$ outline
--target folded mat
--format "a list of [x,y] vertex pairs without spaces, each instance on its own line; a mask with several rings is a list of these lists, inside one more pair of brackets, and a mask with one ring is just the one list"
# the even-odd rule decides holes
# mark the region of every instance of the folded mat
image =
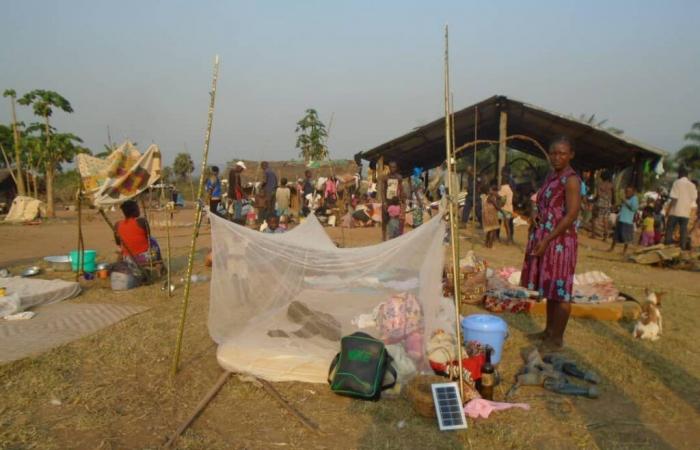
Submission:
[[18,294],[20,298],[20,311],[31,308],[36,306],[49,304],[61,301],[77,296],[81,291],[79,283],[55,279],[53,280],[48,280],[36,278],[25,278],[17,277],[0,278],[0,287],[6,288],[7,295],[14,294]]

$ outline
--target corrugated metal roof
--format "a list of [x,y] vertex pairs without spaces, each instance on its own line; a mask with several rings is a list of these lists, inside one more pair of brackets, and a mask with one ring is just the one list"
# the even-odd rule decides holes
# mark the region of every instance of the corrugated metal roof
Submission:
[[[557,135],[568,135],[574,142],[576,149],[574,164],[581,169],[620,168],[632,165],[636,158],[655,161],[668,154],[663,149],[644,144],[625,135],[618,135],[566,115],[556,113],[534,105],[500,95],[496,95],[476,104],[455,112],[455,131],[457,147],[474,140],[474,124],[478,113],[477,134],[479,139],[498,140],[499,111],[508,112],[508,135],[525,135],[535,139],[544,147]],[[380,156],[397,161],[405,173],[415,166],[428,168],[437,166],[445,159],[444,116],[376,147],[356,155],[356,160],[377,161]],[[533,143],[519,140],[510,140],[507,146],[541,157],[541,152]]]

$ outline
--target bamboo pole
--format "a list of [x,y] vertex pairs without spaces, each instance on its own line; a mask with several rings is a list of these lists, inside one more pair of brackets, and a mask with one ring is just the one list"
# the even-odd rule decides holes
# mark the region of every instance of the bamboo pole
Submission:
[[[475,145],[473,154],[472,181],[472,215],[471,213],[472,221],[472,250],[474,250],[475,244],[476,229],[477,227],[476,223],[477,219],[476,214],[476,202],[481,200],[480,195],[477,191],[477,154],[478,146]],[[475,104],[474,109],[474,141],[477,141],[478,137],[478,108]]]
[[189,252],[182,306],[181,317],[177,337],[175,352],[172,367],[172,371],[173,377],[177,372],[179,364],[185,323],[191,288],[191,278],[193,267],[194,257],[199,228],[202,219],[203,205],[200,199],[203,193],[204,187],[204,176],[207,165],[215,102],[219,65],[219,56],[216,54],[213,70],[212,84],[210,94],[210,102],[208,112],[208,120],[203,151],[203,155],[199,182],[197,196],[195,200],[195,217]]
[[507,120],[508,116],[506,111],[500,111],[499,116],[499,142],[498,151],[497,172],[496,176],[500,187],[502,184],[502,172],[504,167],[505,167],[507,155],[507,149],[506,145],[507,139]]
[[376,166],[377,188],[381,205],[381,216],[382,220],[381,224],[382,230],[382,241],[386,241],[387,227],[386,201],[385,196],[386,196],[384,174],[384,157],[381,155]]
[[166,215],[166,227],[167,241],[166,243],[167,247],[166,252],[167,258],[167,280],[166,295],[168,298],[172,297],[172,277],[171,254],[171,229],[173,214],[173,207],[171,206],[171,202],[167,202],[165,207]]
[[453,164],[454,152],[453,133],[451,129],[450,107],[449,53],[449,47],[448,26],[445,25],[444,77],[445,129],[448,195],[448,208],[449,214],[452,257],[453,283],[454,288],[455,322],[459,371],[459,385],[461,398],[464,399],[462,357],[462,340],[460,324],[460,309],[461,289],[459,276],[460,272],[459,259],[459,237],[456,220],[456,208],[457,196],[453,184],[453,177],[454,169]]

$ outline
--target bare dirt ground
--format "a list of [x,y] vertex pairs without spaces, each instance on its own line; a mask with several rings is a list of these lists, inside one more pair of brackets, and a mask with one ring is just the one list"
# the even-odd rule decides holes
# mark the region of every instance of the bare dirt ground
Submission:
[[[566,334],[567,354],[602,375],[601,398],[595,400],[558,396],[537,388],[523,388],[513,400],[532,404],[532,411],[514,410],[494,413],[488,420],[471,421],[468,431],[440,433],[434,421],[418,417],[405,399],[386,399],[372,404],[331,395],[326,385],[280,383],[275,386],[295,407],[320,424],[321,433],[309,432],[258,386],[232,377],[178,443],[181,449],[360,448],[603,448],[643,449],[700,447],[700,328],[700,274],[635,265],[603,251],[607,245],[582,237],[578,271],[600,269],[612,276],[623,291],[641,298],[645,287],[668,292],[663,306],[664,334],[659,342],[642,342],[631,339],[632,323],[573,319]],[[183,289],[179,288],[170,299],[156,286],[143,287],[124,293],[114,293],[104,281],[81,282],[86,290],[75,302],[108,302],[146,305],[151,309],[83,339],[64,345],[41,355],[0,366],[0,448],[5,449],[144,449],[161,447],[222,373],[215,359],[215,347],[207,333],[208,284],[194,284],[185,335],[181,371],[173,379],[170,372]],[[75,214],[64,213],[58,220],[36,226],[0,225],[0,266],[17,270],[48,255],[63,254],[76,247],[77,235]],[[541,329],[544,320],[536,315],[505,315],[511,331],[500,367],[504,381],[496,390],[496,400],[502,399],[520,365],[519,351],[529,344],[523,335]],[[521,264],[522,246],[498,245],[489,250],[463,230],[462,252],[472,249],[486,257],[492,267]],[[108,260],[115,249],[108,228],[93,211],[88,211],[84,230],[86,244]],[[343,246],[368,245],[380,241],[379,229],[328,230],[330,237]],[[173,230],[174,252],[180,268],[189,243],[190,227]],[[210,236],[205,225],[198,241],[199,249],[208,249]],[[191,222],[191,209],[177,214],[176,222]],[[194,273],[206,273],[200,254]],[[163,244],[165,231],[154,226],[154,234]],[[515,238],[520,244],[525,241],[522,227]],[[69,277],[59,273],[45,273],[47,277]]]

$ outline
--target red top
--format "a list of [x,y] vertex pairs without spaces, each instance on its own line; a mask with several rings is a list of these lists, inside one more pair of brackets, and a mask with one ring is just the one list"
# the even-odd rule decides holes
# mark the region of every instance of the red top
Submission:
[[138,223],[136,218],[128,218],[121,221],[117,224],[117,232],[122,248],[122,254],[125,256],[129,256],[129,252],[126,250],[125,245],[129,249],[134,256],[148,251],[149,247],[148,237],[146,229],[140,224]]

